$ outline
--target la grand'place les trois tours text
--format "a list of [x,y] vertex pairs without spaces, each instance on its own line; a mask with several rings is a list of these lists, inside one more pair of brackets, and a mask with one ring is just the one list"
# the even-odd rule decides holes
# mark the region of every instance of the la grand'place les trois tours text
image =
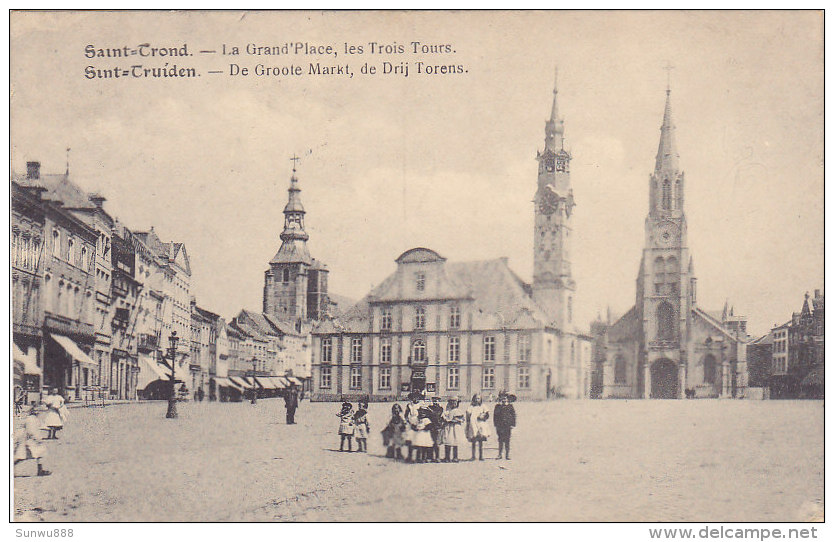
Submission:
[[87,44],[82,51],[87,62],[82,75],[90,81],[111,80],[193,79],[202,77],[267,78],[278,80],[306,77],[323,77],[348,79],[368,77],[453,77],[468,74],[467,65],[459,60],[457,48],[451,43],[433,43],[405,40],[389,42],[365,41],[361,42],[319,43],[303,41],[289,41],[277,43],[221,43],[215,46],[197,47],[187,43],[163,44],[144,43],[135,45]]

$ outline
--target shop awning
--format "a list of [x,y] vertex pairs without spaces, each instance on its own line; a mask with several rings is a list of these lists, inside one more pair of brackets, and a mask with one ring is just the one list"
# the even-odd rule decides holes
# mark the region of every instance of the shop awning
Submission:
[[275,377],[271,377],[272,379],[276,384],[278,389],[284,389],[288,387],[289,387],[289,383],[287,381],[284,377],[276,376]]
[[23,368],[24,374],[34,374],[38,375],[42,374],[41,368],[37,364],[35,357],[35,353],[34,349],[30,349],[28,353],[24,353],[13,341],[13,361],[22,364]]
[[243,389],[247,389],[253,386],[243,377],[229,377],[229,380],[236,384],[239,388]]
[[156,380],[161,380],[170,381],[170,370],[160,365],[154,360],[145,356],[141,356],[139,359],[139,366],[140,370],[138,375],[137,388],[138,390],[144,389],[147,385]]
[[215,378],[215,382],[218,387],[227,387],[234,388],[242,392],[243,388],[228,378],[219,377]]
[[260,377],[256,377],[257,382],[265,389],[277,389],[277,386],[270,377],[262,377],[258,376]]
[[73,340],[65,336],[53,333],[50,336],[64,349],[66,353],[76,361],[96,367],[98,366],[87,354],[83,352]]
[[295,384],[299,386],[303,385],[302,384],[301,380],[298,379],[298,378],[290,376],[286,376],[285,378],[290,382]]

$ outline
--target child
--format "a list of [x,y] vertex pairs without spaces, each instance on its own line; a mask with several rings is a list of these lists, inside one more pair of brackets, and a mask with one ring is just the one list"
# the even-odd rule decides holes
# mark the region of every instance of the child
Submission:
[[406,462],[411,463],[415,446],[414,441],[416,434],[416,430],[419,418],[418,412],[422,398],[422,394],[415,390],[410,393],[408,397],[410,402],[406,406],[403,416],[407,424],[405,438],[405,443],[408,447],[408,455]]
[[44,417],[44,424],[47,428],[47,439],[58,439],[57,432],[62,430],[67,416],[67,410],[63,396],[60,395],[58,388],[52,388],[48,394],[44,398],[42,402],[48,409]]
[[339,434],[341,438],[339,452],[344,451],[344,444],[346,440],[348,447],[347,451],[352,453],[352,438],[355,429],[353,408],[352,404],[348,402],[343,402],[341,411],[336,415],[340,417]]
[[417,457],[416,459],[418,463],[423,463],[431,460],[433,443],[431,434],[432,416],[432,412],[428,406],[421,406],[418,410],[418,420],[415,426],[415,433],[412,444],[417,448]]
[[22,427],[15,433],[14,460],[14,464],[31,459],[35,459],[37,466],[37,476],[47,476],[52,473],[44,469],[41,461],[45,453],[45,448],[44,444],[40,442],[40,432],[45,428],[37,414],[37,407],[34,405],[30,405],[27,415]]
[[355,427],[355,434],[358,447],[357,452],[367,452],[367,438],[370,430],[370,426],[368,420],[368,399],[364,399],[359,402],[358,409],[354,416],[353,420]]
[[428,408],[432,412],[430,430],[433,443],[431,457],[431,461],[436,463],[440,460],[439,447],[442,441],[443,413],[444,409],[440,402],[440,396],[433,396],[432,401]]
[[[443,415],[443,421],[442,440],[445,450],[444,462],[458,462],[458,446],[463,437],[463,428],[461,427],[465,419],[465,412],[459,406],[460,403],[457,397],[449,397],[447,407]],[[450,451],[453,455],[453,460],[450,456]]]
[[510,396],[506,392],[502,391],[499,395],[499,403],[495,406],[493,418],[493,422],[495,426],[499,444],[498,460],[502,459],[502,451],[506,450],[506,459],[510,461],[510,444],[511,432],[516,423],[516,417],[514,407],[509,403],[514,400],[514,396]]
[[402,409],[396,402],[392,407],[392,416],[387,426],[382,432],[384,444],[387,448],[386,457],[398,459],[403,459],[401,447],[405,444],[406,423],[402,416]]
[[479,460],[483,461],[483,444],[490,435],[490,427],[487,421],[490,415],[488,410],[482,403],[481,395],[475,393],[472,398],[471,404],[466,411],[466,437],[472,444],[472,455],[471,460],[475,461],[476,444],[479,452]]

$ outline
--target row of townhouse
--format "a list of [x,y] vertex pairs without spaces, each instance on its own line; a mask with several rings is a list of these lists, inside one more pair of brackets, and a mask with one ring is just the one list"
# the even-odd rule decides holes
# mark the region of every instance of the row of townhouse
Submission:
[[11,175],[12,225],[11,245],[14,385],[27,390],[27,400],[36,400],[44,388],[58,388],[69,400],[138,399],[152,382],[164,381],[168,374],[160,362],[167,356],[171,338],[176,331],[178,342],[176,361],[177,379],[194,387],[204,386],[217,362],[216,335],[224,323],[219,316],[199,308],[191,294],[191,270],[187,251],[183,243],[163,242],[154,231],[131,231],[106,211],[103,196],[86,192],[71,179],[69,171],[59,174],[42,174],[39,162],[27,162],[27,173]]
[[806,292],[803,304],[799,312],[792,313],[791,319],[780,325],[774,325],[769,333],[752,341],[748,349],[750,372],[750,387],[761,388],[763,396],[775,399],[808,398],[824,398],[824,293],[817,288],[812,296]]

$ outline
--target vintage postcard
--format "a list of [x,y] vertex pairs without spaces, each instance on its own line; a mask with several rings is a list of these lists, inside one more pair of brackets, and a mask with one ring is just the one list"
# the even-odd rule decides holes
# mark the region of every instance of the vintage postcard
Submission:
[[732,538],[733,522],[804,522],[824,520],[823,471],[824,329],[823,12],[811,11],[14,11],[10,13],[10,230],[11,341],[14,452],[12,520],[16,522],[696,522],[725,522],[723,533],[641,533],[656,538]]

